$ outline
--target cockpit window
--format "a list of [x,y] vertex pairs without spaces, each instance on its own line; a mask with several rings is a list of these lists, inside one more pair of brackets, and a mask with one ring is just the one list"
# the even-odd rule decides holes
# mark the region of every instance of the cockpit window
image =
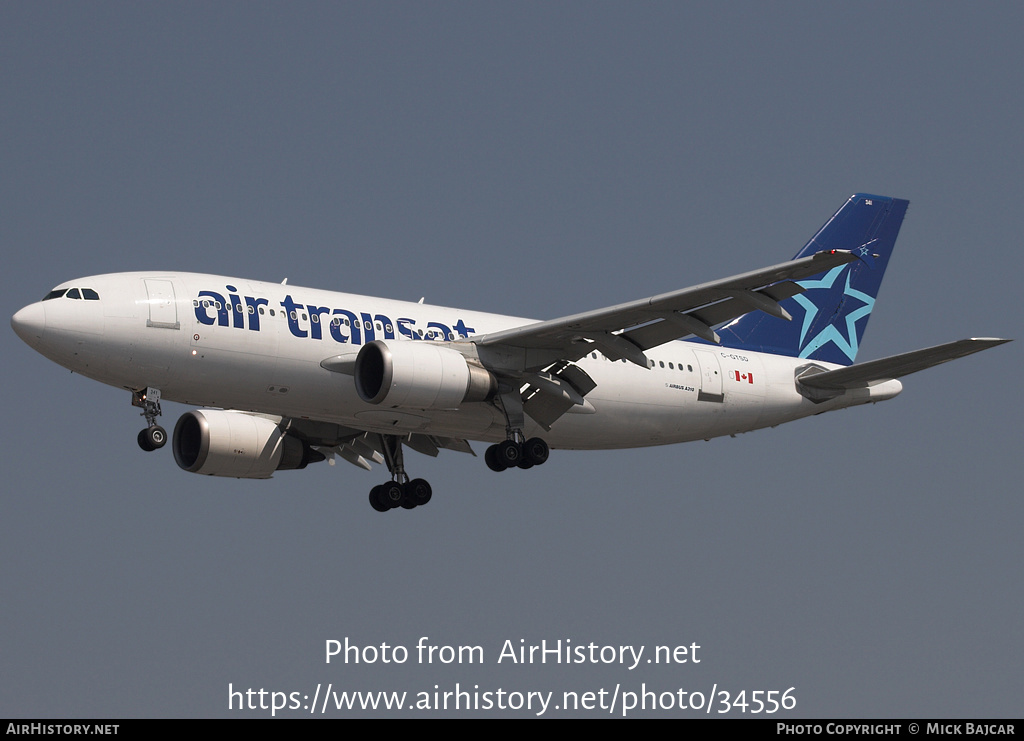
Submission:
[[64,288],[62,289],[56,289],[47,294],[42,300],[45,301],[63,297],[74,299],[82,299],[96,301],[101,300],[98,294],[94,289],[88,288],[72,288],[70,289]]

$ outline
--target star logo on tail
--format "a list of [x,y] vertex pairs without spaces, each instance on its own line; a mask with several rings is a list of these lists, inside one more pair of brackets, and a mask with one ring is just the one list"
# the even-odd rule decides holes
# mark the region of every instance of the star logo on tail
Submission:
[[[857,321],[868,316],[872,311],[875,299],[850,287],[850,266],[838,266],[818,280],[807,280],[797,282],[806,291],[792,298],[805,310],[800,337],[800,358],[806,358],[831,341],[853,363],[858,350]],[[834,306],[835,315],[828,325],[812,337],[808,338],[809,330],[821,311],[832,311]],[[844,286],[841,294],[836,296],[839,286]],[[839,328],[845,324],[845,333]],[[845,281],[840,280],[845,271]]]

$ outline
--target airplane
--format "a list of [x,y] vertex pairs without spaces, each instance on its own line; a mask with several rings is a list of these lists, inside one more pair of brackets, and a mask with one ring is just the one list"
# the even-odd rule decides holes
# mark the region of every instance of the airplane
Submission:
[[157,422],[163,399],[203,407],[183,414],[174,426],[172,449],[178,466],[193,473],[241,478],[270,478],[276,470],[301,469],[314,462],[339,458],[365,469],[385,463],[391,479],[370,489],[369,502],[376,511],[423,506],[433,497],[429,482],[406,474],[404,448],[436,457],[442,448],[474,454],[469,440],[487,442],[485,464],[494,471],[542,465],[552,449],[613,449],[672,444],[746,432],[825,412],[895,398],[905,375],[1008,342],[998,338],[970,338],[855,365],[855,359],[909,201],[860,193],[850,197],[791,261],[704,284],[575,315],[541,321],[366,296],[204,274],[149,271],[92,276],[65,282],[12,316],[12,328],[33,349],[74,372],[128,391],[147,422],[137,441],[145,452],[164,447],[169,436]]

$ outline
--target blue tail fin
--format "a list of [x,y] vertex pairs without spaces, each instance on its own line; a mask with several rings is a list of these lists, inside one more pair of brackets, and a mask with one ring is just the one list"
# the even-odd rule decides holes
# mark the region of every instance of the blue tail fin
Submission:
[[905,200],[856,193],[841,207],[795,257],[804,257],[823,250],[847,250],[859,255],[861,259],[797,283],[806,291],[780,303],[794,318],[788,321],[756,311],[738,318],[718,330],[723,346],[817,360],[845,365],[853,363],[909,202]]

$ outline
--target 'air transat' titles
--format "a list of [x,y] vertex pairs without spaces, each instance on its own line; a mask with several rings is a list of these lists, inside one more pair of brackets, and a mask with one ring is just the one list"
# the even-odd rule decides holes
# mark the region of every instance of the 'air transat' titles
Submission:
[[281,309],[271,308],[269,299],[237,295],[235,286],[226,285],[227,294],[204,290],[199,292],[193,304],[197,321],[204,325],[261,331],[261,316],[277,317],[279,313],[287,322],[289,330],[294,337],[321,340],[327,336],[337,342],[358,345],[381,339],[396,339],[396,334],[413,340],[449,340],[464,339],[477,330],[467,326],[461,318],[451,326],[435,321],[426,322],[426,330],[416,327],[416,320],[402,316],[394,320],[384,315],[295,302],[289,293],[280,303]]

